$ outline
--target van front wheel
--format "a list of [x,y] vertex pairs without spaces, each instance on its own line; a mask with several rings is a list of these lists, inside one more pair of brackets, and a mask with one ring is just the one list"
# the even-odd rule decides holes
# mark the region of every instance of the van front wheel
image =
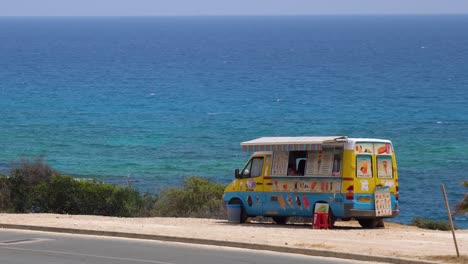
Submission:
[[245,210],[243,205],[241,204],[240,222],[241,223],[245,223],[247,221],[248,217],[248,216]]
[[290,217],[278,216],[273,216],[272,218],[275,223],[279,225],[284,225],[288,222],[289,218]]

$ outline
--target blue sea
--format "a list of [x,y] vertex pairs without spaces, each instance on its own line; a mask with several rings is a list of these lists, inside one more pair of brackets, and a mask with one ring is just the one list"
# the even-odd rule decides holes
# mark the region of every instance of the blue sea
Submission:
[[[241,149],[240,142],[264,136],[340,135],[385,138],[393,140],[399,166],[401,215],[393,221],[407,223],[417,216],[441,220],[447,219],[441,188],[445,183],[452,208],[468,191],[460,183],[468,177],[468,16],[306,16],[302,17],[0,17],[0,172],[7,173],[14,162],[25,156],[42,156],[50,165],[64,173],[85,178],[96,178],[119,184],[130,183],[143,191],[156,192],[170,186],[176,186],[185,178],[193,175],[206,177],[222,184],[233,180],[234,169],[241,167],[250,155]],[[468,216],[455,216],[457,226],[468,228]]]

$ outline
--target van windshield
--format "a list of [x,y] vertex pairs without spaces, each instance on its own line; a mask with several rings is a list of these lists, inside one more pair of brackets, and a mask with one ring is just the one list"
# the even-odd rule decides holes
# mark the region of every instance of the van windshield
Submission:
[[245,167],[241,173],[243,179],[244,178],[251,178],[261,176],[263,167],[263,157],[256,157],[252,159],[251,160]]

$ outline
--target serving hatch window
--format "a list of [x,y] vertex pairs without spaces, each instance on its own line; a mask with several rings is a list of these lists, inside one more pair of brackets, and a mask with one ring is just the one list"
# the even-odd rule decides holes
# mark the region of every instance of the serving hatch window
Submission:
[[331,147],[329,148],[325,148],[321,150],[309,151],[278,151],[273,154],[272,176],[298,176],[321,177],[330,177],[334,176],[336,177],[341,175],[343,152],[343,147]]
[[305,171],[306,161],[307,152],[305,151],[291,151],[289,155],[288,168],[287,175],[290,176],[304,176]]
[[272,171],[272,176],[285,176],[287,175],[288,163],[288,159],[289,153],[286,151],[276,151],[273,156]]
[[274,153],[273,157],[272,172],[272,176],[302,176],[305,174],[307,155],[307,151],[278,151]]
[[329,148],[323,148],[322,150],[312,151],[308,151],[307,156],[306,168],[305,175],[308,176],[320,177],[339,176],[341,175],[342,160],[343,154],[343,148],[337,147],[333,147]]

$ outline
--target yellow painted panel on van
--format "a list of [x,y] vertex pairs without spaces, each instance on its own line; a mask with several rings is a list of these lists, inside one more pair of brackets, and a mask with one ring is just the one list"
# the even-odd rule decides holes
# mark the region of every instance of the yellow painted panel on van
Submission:
[[373,191],[375,187],[375,181],[371,178],[360,178],[355,180],[356,185],[355,183],[354,193],[357,194],[361,193],[362,194],[368,194],[373,193]]
[[345,149],[343,153],[342,166],[342,179],[343,177],[341,192],[345,193],[347,189],[351,186],[354,186],[355,172],[355,154],[354,150],[350,149],[352,150]]

